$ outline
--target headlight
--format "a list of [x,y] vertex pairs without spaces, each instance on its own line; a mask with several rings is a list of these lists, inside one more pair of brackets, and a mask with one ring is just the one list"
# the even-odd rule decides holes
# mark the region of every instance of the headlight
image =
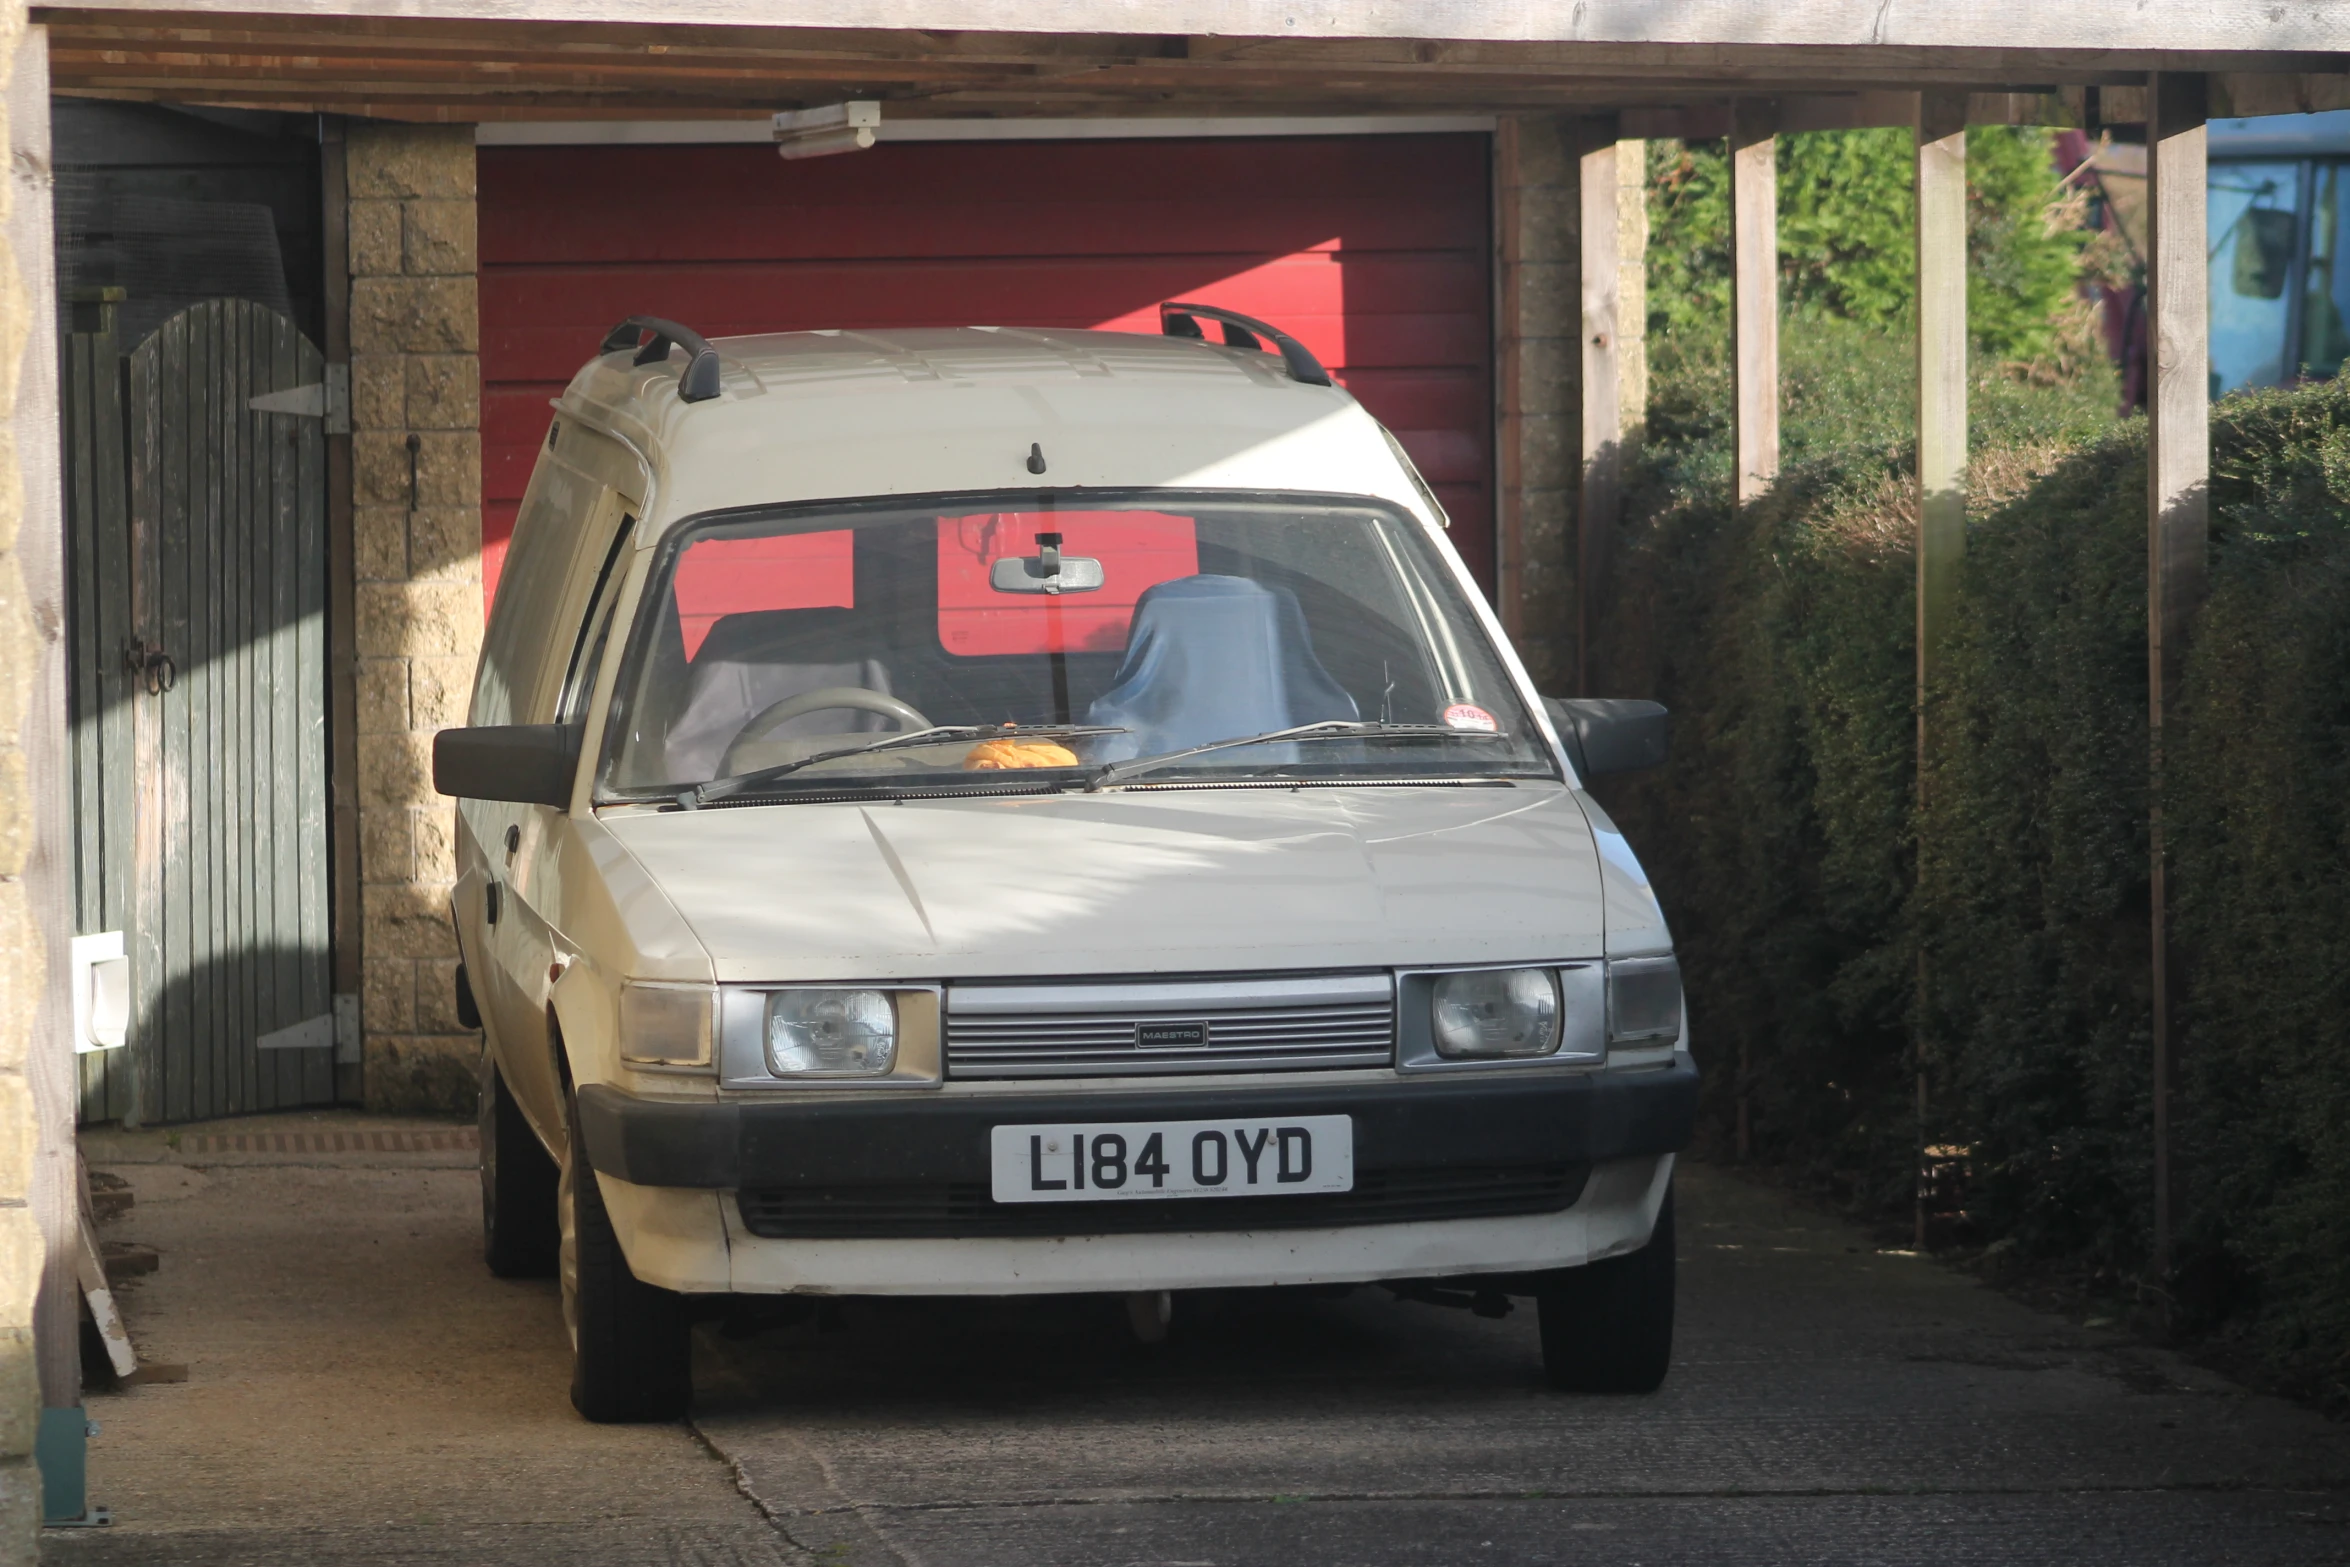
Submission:
[[710,1062],[714,993],[712,987],[627,983],[622,986],[619,1013],[620,1054],[625,1061],[672,1066],[702,1066]]
[[771,993],[766,1006],[765,1053],[768,1070],[776,1076],[884,1076],[894,1068],[897,1051],[897,1020],[889,993],[876,989],[788,989]]
[[1448,1058],[1496,1058],[1544,1056],[1556,1051],[1560,1040],[1560,996],[1556,974],[1548,968],[1452,972],[1436,978],[1431,997],[1433,1038],[1438,1055]]
[[1639,1049],[1673,1045],[1682,1031],[1683,997],[1677,959],[1668,957],[1611,961],[1608,967],[1609,1044],[1611,1049]]

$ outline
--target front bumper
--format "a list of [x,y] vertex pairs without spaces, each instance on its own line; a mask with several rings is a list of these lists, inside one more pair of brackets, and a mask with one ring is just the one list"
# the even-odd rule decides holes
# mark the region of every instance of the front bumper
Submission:
[[[634,1271],[649,1282],[689,1291],[953,1295],[1243,1287],[1526,1272],[1593,1261],[1645,1245],[1678,1151],[1693,1130],[1696,1076],[1685,1060],[1672,1068],[1536,1078],[1470,1073],[1449,1079],[1136,1091],[832,1098],[693,1104],[643,1100],[602,1084],[579,1091],[583,1136]],[[1386,1223],[1299,1213],[1236,1227],[1231,1198],[1179,1204],[1086,1204],[1051,1210],[1046,1232],[1007,1233],[987,1215],[975,1227],[860,1231],[854,1223],[780,1237],[756,1217],[778,1197],[976,1187],[984,1210],[990,1128],[1025,1121],[1269,1118],[1332,1113],[1353,1116],[1358,1180],[1405,1182],[1413,1173],[1535,1165],[1573,1170],[1573,1188],[1548,1209]],[[1164,1222],[1132,1234],[1107,1221],[1149,1210],[1171,1220],[1178,1205],[1198,1216],[1199,1228]]]
[[785,1099],[691,1103],[642,1099],[607,1084],[586,1084],[577,1095],[590,1164],[602,1174],[637,1185],[725,1190],[989,1181],[989,1130],[1000,1123],[1288,1118],[1339,1113],[1353,1117],[1357,1169],[1428,1170],[1471,1164],[1552,1162],[1583,1165],[1683,1149],[1693,1130],[1699,1088],[1695,1069],[1684,1058],[1668,1068],[1586,1073],[1464,1073],[1372,1082],[1160,1089],[921,1095],[808,1093]]

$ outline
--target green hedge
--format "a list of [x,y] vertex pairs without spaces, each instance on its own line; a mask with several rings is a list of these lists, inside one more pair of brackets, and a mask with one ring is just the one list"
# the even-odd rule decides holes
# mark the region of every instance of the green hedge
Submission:
[[[1966,1149],[1966,1208],[1980,1238],[2102,1278],[2118,1293],[2145,1286],[2151,1206],[2143,421],[2097,428],[2085,398],[1979,383],[1974,517],[1945,676],[1929,698],[1933,748],[1917,804],[1909,451],[1888,439],[1907,409],[1868,390],[1883,369],[1839,374],[1815,330],[1796,333],[1790,410],[1818,412],[1781,484],[1741,514],[1726,507],[1710,365],[1668,367],[1652,450],[1635,476],[1607,630],[1613,690],[1658,695],[1677,711],[1673,763],[1607,793],[1655,876],[1685,957],[1695,1038],[1708,1068],[1707,1140],[1734,1147],[1743,1103],[1752,1153],[1887,1215],[1907,1212],[1919,1125],[1915,1039],[1926,1040],[1926,1138]],[[2350,1117],[2350,391],[2334,387],[2227,400],[2214,412],[2214,592],[2192,645],[2165,796],[2184,987],[2178,1130],[2181,1321],[2230,1336],[2309,1386],[2340,1390],[2350,1367],[2350,1146],[2332,1133]]]
[[2190,1024],[2182,1064],[2190,1310],[2340,1403],[2350,1402],[2350,1024],[2350,388],[2301,392],[2225,403],[2213,481],[2221,528],[2212,593],[2190,651],[2169,811]]

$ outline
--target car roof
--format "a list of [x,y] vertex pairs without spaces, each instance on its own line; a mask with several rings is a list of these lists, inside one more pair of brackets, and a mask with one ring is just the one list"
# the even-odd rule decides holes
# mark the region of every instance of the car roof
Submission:
[[[981,327],[872,330],[836,329],[711,339],[721,363],[718,396],[689,404],[678,395],[686,352],[640,367],[625,349],[588,361],[555,405],[558,413],[601,427],[637,449],[653,471],[655,533],[680,517],[719,509],[817,499],[981,491],[1015,486],[1192,487],[1377,495],[1429,512],[1378,427],[1341,387],[1295,382],[1280,355],[1191,339],[1105,331]],[[1033,447],[1047,468],[1041,480],[1027,464]]]

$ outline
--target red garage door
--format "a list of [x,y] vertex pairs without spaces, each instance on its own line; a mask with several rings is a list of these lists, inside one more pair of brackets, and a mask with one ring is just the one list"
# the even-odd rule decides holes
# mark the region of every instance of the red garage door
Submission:
[[554,397],[613,323],[631,314],[662,314],[713,336],[824,327],[1024,325],[1156,331],[1159,302],[1189,298],[1263,317],[1298,335],[1408,448],[1453,518],[1455,544],[1490,591],[1493,529],[1487,140],[1478,134],[1238,140],[887,144],[867,152],[787,163],[765,147],[483,147],[479,156],[484,404],[485,592],[494,578]]

